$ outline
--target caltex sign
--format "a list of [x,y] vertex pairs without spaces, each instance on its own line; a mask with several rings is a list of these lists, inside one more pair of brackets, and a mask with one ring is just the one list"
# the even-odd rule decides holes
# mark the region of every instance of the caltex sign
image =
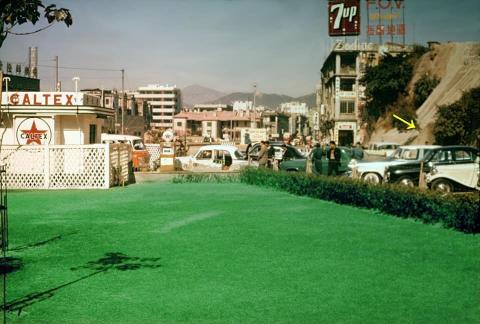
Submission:
[[18,118],[15,120],[16,124],[16,137],[18,145],[38,145],[53,144],[52,140],[53,136],[52,130],[53,128],[53,119],[49,118],[41,118],[33,117],[31,118]]

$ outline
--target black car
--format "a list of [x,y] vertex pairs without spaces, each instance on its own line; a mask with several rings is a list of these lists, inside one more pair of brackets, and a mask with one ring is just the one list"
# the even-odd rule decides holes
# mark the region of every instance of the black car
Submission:
[[456,156],[455,152],[460,151],[465,151],[472,152],[473,156],[477,154],[478,150],[474,148],[466,146],[444,146],[433,149],[425,155],[424,159],[419,161],[412,161],[387,167],[385,171],[385,181],[391,183],[395,183],[407,186],[409,187],[418,186],[420,177],[420,169],[423,162],[423,172],[428,173],[433,165],[436,165],[444,163],[452,163],[452,159],[448,159],[447,157]]

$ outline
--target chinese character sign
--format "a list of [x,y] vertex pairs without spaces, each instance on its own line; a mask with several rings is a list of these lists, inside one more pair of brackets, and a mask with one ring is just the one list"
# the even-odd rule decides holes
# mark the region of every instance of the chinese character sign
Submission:
[[367,28],[367,36],[404,36],[406,32],[406,27],[404,21],[404,0],[366,0],[366,6],[368,19]]
[[329,24],[329,36],[343,36],[360,35],[360,0],[329,0],[328,6],[329,18],[328,22]]

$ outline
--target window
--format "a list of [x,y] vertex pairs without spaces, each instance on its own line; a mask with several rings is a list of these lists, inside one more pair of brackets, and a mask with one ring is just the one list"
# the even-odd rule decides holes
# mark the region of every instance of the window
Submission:
[[433,162],[448,162],[452,161],[452,153],[451,151],[441,150],[439,151],[437,151],[431,160]]
[[212,122],[207,122],[207,127],[211,127],[212,126]]
[[89,127],[89,144],[93,144],[96,143],[97,131],[96,125],[94,124],[90,124]]
[[354,113],[355,105],[355,101],[351,101],[341,101],[340,104],[340,113],[343,114],[352,114]]
[[355,83],[355,79],[350,79],[342,78],[340,82],[340,90],[343,91],[353,91]]
[[177,127],[182,127],[182,122],[178,122],[176,123]]
[[205,150],[198,153],[197,160],[210,160],[212,157],[212,151],[210,150]]
[[458,150],[454,152],[455,160],[458,162],[473,162],[472,152],[464,151],[466,150]]

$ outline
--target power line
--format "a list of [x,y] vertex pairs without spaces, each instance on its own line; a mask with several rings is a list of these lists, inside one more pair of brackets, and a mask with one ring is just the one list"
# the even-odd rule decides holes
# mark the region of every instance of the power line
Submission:
[[[114,69],[96,68],[92,68],[74,67],[60,66],[57,68],[62,69],[81,70],[100,71],[105,71],[120,72],[123,70],[121,69]],[[56,68],[56,66],[44,65],[38,65],[39,67]]]

